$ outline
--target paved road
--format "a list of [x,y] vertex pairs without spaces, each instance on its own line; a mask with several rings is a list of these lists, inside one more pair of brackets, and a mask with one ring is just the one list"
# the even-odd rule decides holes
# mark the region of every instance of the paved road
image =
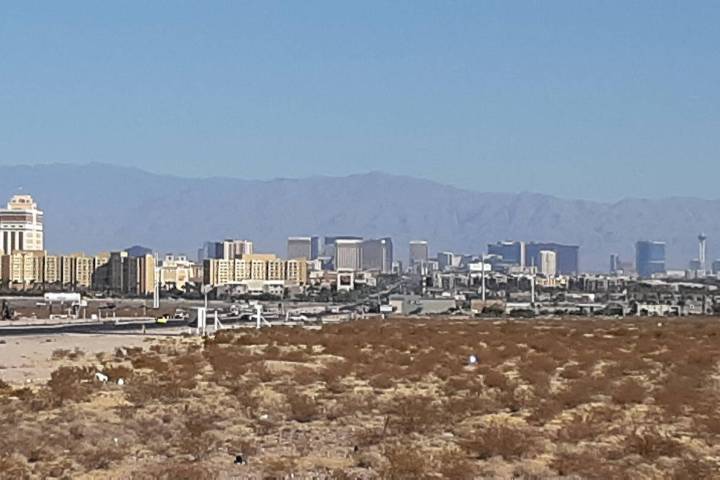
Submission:
[[137,334],[141,332],[143,325],[147,331],[177,328],[183,328],[188,326],[187,320],[171,320],[164,324],[158,324],[153,321],[133,321],[118,323],[112,321],[104,322],[93,322],[51,325],[23,326],[0,326],[0,337],[30,335],[44,335],[53,334],[76,333],[96,334],[101,333],[128,334]]

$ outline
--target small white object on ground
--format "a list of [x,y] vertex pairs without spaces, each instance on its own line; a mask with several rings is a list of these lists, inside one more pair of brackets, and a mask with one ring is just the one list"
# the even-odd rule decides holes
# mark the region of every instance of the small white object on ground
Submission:
[[477,359],[476,355],[472,354],[474,355],[470,355],[468,359],[468,364],[470,365],[474,365],[478,363],[478,359]]
[[121,378],[117,380],[117,384],[121,386],[123,386],[125,382],[123,378]]
[[104,383],[105,383],[110,379],[106,375],[100,372],[97,372],[95,375],[96,379],[101,382]]

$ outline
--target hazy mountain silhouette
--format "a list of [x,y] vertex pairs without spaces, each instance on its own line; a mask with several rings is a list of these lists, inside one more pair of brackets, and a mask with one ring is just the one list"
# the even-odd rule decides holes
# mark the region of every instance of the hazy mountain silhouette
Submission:
[[625,259],[632,259],[636,239],[667,240],[669,265],[682,268],[697,255],[696,235],[703,230],[709,237],[710,257],[720,241],[720,201],[689,198],[671,198],[654,200],[632,199],[609,203],[562,199],[547,195],[528,193],[486,193],[464,190],[421,179],[377,173],[339,177],[319,177],[257,181],[228,178],[191,179],[147,173],[137,169],[98,164],[74,165],[55,164],[39,166],[1,167],[0,201],[21,190],[32,194],[45,212],[46,249],[57,253],[106,251],[140,243],[163,252],[183,252],[193,257],[204,240],[234,237],[253,239],[258,251],[272,251],[284,255],[288,235],[325,235],[348,234],[394,237],[396,259],[406,259],[409,239],[428,239],[432,253],[440,249],[479,254],[487,242],[505,239],[518,239],[572,243],[581,245],[581,269],[606,271],[609,253],[618,253]]

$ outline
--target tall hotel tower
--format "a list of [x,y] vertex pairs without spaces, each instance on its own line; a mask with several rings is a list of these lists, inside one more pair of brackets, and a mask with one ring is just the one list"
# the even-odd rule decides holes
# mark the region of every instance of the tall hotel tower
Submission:
[[44,251],[43,215],[30,195],[14,195],[5,209],[0,209],[0,254],[9,254],[16,251]]

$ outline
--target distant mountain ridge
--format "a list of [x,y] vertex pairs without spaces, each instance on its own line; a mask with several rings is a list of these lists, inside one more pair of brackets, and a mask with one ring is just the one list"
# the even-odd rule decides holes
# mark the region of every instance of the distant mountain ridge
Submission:
[[46,249],[58,253],[107,251],[137,244],[149,246],[163,252],[183,252],[192,257],[205,240],[235,237],[253,239],[257,250],[284,254],[286,238],[293,235],[335,235],[392,236],[397,259],[407,258],[407,242],[412,239],[428,239],[431,252],[447,250],[470,253],[483,252],[486,243],[506,239],[553,241],[581,245],[580,260],[582,270],[607,271],[609,254],[618,252],[625,261],[634,258],[634,242],[639,239],[666,240],[669,267],[684,268],[690,259],[697,257],[697,233],[707,233],[709,258],[720,251],[720,200],[705,200],[692,198],[628,199],[613,203],[563,199],[536,193],[485,193],[465,190],[427,180],[374,172],[343,177],[313,177],[302,179],[248,180],[222,177],[195,179],[149,173],[138,169],[93,163],[86,165],[59,164],[0,167],[0,203],[19,190],[32,194],[45,212]]

